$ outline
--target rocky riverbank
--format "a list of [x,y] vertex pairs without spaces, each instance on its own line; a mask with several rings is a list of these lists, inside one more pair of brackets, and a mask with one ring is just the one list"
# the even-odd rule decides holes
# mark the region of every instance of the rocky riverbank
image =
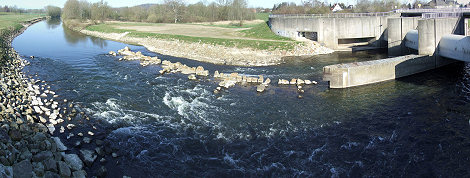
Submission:
[[77,154],[69,154],[69,150],[58,137],[53,137],[51,133],[55,131],[55,125],[74,114],[75,113],[62,110],[57,106],[65,104],[64,102],[54,101],[57,96],[54,92],[49,90],[45,81],[36,80],[28,78],[22,71],[23,67],[29,63],[20,57],[11,46],[11,41],[25,30],[28,26],[41,20],[42,18],[26,22],[23,29],[16,31],[7,31],[2,34],[2,44],[0,64],[2,66],[0,76],[0,154],[0,177],[86,177],[83,162]]
[[283,56],[300,56],[324,54],[328,54],[334,52],[334,51],[323,46],[316,42],[310,41],[305,41],[300,44],[296,44],[293,50],[288,51],[282,50],[276,50],[272,51],[264,50],[257,50],[246,48],[242,49],[217,45],[213,45],[201,43],[190,43],[177,40],[167,40],[152,38],[140,38],[128,36],[128,33],[105,33],[76,28],[71,27],[72,30],[78,31],[84,34],[101,38],[132,44],[136,44],[144,46],[149,50],[158,53],[166,55],[191,59],[204,62],[224,65],[247,66],[262,66],[277,65],[284,62]]

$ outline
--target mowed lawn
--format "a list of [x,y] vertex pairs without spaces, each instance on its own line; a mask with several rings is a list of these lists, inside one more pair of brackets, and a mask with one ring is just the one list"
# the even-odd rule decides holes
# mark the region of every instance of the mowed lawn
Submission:
[[259,19],[251,21],[244,21],[240,27],[239,22],[234,21],[206,23],[176,24],[124,22],[116,22],[114,21],[86,27],[87,30],[108,33],[120,33],[129,32],[129,36],[138,37],[149,37],[161,39],[168,39],[179,40],[187,42],[192,42],[228,46],[226,47],[249,48],[263,50],[288,50],[293,49],[295,45],[299,43],[288,38],[278,36],[271,32],[267,24],[267,14],[258,15]]
[[21,23],[27,21],[32,20],[32,19],[45,16],[44,14],[29,14],[23,13],[25,14],[10,13],[0,12],[0,31],[2,31],[7,28],[12,27],[16,29],[20,28],[22,27]]

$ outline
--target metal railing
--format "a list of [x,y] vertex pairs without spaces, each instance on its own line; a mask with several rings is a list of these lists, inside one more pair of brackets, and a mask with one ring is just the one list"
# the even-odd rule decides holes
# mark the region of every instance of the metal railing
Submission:
[[438,8],[436,9],[399,9],[395,10],[395,12],[400,13],[432,13],[449,12],[447,13],[456,12],[470,12],[470,8]]
[[424,13],[422,14],[422,18],[428,19],[431,18],[457,18],[462,16],[464,14],[461,12],[442,12],[438,13]]
[[339,13],[319,14],[272,14],[268,17],[271,18],[302,18],[321,17],[341,18],[356,17],[374,17],[385,16],[389,16],[394,14],[394,12],[378,12],[376,13]]
[[273,14],[269,15],[269,18],[307,18],[318,17],[337,18],[360,17],[369,17],[390,16],[399,13],[422,13],[422,18],[446,18],[459,17],[463,15],[463,13],[470,13],[470,8],[441,8],[437,9],[399,9],[388,12],[363,13],[340,13],[318,14]]

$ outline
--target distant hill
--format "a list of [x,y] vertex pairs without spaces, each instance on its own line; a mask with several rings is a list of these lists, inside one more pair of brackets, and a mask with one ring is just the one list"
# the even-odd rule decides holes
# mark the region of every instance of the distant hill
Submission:
[[156,5],[158,4],[153,4],[149,3],[147,4],[143,4],[135,6],[136,7],[140,7],[145,9],[149,9],[151,6]]

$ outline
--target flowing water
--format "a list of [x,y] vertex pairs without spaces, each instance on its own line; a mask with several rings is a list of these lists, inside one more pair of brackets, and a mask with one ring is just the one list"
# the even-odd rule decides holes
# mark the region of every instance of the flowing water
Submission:
[[[384,54],[371,52],[349,53],[337,53],[306,58],[291,58],[283,65],[264,67],[243,67],[215,65],[153,53],[140,46],[135,46],[81,35],[64,28],[60,22],[48,21],[35,24],[14,40],[13,46],[22,56],[36,56],[24,70],[27,75],[46,81],[59,96],[60,100],[67,99],[78,105],[77,109],[86,113],[92,120],[77,121],[81,128],[63,133],[54,133],[67,141],[67,146],[72,147],[79,138],[65,139],[69,132],[76,133],[96,126],[96,137],[105,140],[107,149],[111,149],[118,154],[117,159],[107,155],[105,164],[110,178],[125,175],[135,177],[183,176],[210,177],[240,177],[299,176],[303,177],[416,176],[470,177],[470,64],[458,63],[439,69],[396,80],[347,89],[329,89],[327,82],[321,81],[323,66],[337,63],[352,62],[385,58]],[[118,57],[106,55],[108,51],[121,49],[126,46],[148,55],[193,66],[201,65],[212,73],[216,70],[226,73],[236,72],[251,75],[263,74],[277,83],[278,79],[302,78],[318,81],[318,85],[306,86],[300,100],[295,86],[279,86],[273,83],[264,93],[258,94],[255,86],[237,86],[218,94],[213,93],[218,81],[210,77],[197,81],[189,81],[186,75],[178,74],[159,75],[160,66],[141,67],[138,61],[118,61]],[[99,158],[92,167],[87,169],[90,175],[95,175]]]

